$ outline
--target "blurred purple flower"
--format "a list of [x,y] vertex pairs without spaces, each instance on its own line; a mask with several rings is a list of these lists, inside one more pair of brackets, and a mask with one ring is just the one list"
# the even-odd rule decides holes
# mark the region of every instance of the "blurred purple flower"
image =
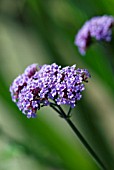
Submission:
[[50,105],[51,102],[55,102],[58,105],[62,105],[62,104],[66,105],[70,105],[72,108],[76,106],[77,101],[81,99],[82,95],[81,93],[85,88],[83,82],[87,82],[87,80],[90,76],[89,72],[85,69],[76,69],[76,65],[70,66],[69,66],[62,68],[56,64],[54,63],[50,65],[48,65],[38,66],[37,64],[33,64],[27,67],[22,75],[19,76],[15,79],[10,87],[11,97],[12,95],[12,100],[16,103],[18,107],[28,118],[32,117],[36,117],[36,113],[41,107]]
[[75,38],[75,45],[77,45],[80,53],[83,55],[87,52],[86,51],[87,47],[91,44],[91,38],[94,38],[99,41],[102,40],[106,41],[110,41],[111,39],[112,30],[111,29],[113,25],[114,27],[114,17],[105,15],[104,16],[100,16],[94,17],[85,23],[81,29],[79,31]]

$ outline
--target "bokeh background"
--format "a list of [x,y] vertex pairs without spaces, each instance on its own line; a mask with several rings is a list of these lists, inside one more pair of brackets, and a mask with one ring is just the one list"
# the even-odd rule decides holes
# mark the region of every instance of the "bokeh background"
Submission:
[[81,101],[79,101],[77,107],[72,112],[72,120],[84,136],[88,142],[94,149],[106,166],[108,170],[114,170],[114,31],[113,33],[111,43],[95,43],[87,50],[87,54],[84,57],[80,55],[77,48],[74,44],[74,39],[77,32],[86,20],[87,20],[94,16],[107,14],[114,16],[114,0],[54,0],[0,0],[0,170],[18,170],[22,169],[27,170],[100,170],[100,169],[91,157],[70,128],[64,120],[58,116],[59,115],[48,107],[44,108],[38,112],[36,119],[27,119],[18,109],[11,99],[9,91],[9,87],[15,77],[22,73],[27,66],[33,63],[46,64],[44,63],[50,64],[54,62],[63,66],[77,64],[77,67],[82,68],[87,68],[92,76],[87,85],[86,83],[86,89],[83,93],[83,97]]

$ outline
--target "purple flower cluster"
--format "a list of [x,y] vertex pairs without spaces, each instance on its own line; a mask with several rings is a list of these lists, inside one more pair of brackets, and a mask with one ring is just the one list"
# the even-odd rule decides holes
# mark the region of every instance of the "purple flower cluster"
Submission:
[[28,118],[36,116],[36,112],[43,106],[47,106],[51,104],[50,103],[54,102],[58,105],[69,105],[73,108],[76,104],[78,100],[80,100],[82,96],[81,92],[85,89],[84,86],[83,82],[87,82],[87,80],[90,76],[89,72],[85,69],[76,69],[76,65],[70,66],[72,67],[68,66],[63,68],[54,63],[50,65],[48,65],[38,66],[37,64],[33,64],[27,67],[22,75],[20,75],[15,79],[10,87],[11,97],[12,95],[12,100],[16,103],[18,107]]
[[77,45],[79,49],[79,51],[83,56],[85,53],[87,48],[91,43],[91,38],[94,38],[99,41],[100,40],[110,41],[111,39],[112,30],[111,29],[113,25],[114,27],[114,17],[105,15],[104,16],[100,16],[94,17],[85,23],[81,29],[79,31],[75,38],[75,45]]

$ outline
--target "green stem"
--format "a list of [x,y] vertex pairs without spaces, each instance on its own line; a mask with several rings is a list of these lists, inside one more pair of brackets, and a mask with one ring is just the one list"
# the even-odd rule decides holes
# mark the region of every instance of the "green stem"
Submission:
[[51,102],[50,107],[52,107],[58,114],[59,112],[59,116],[61,116],[61,112],[55,107],[55,103],[54,106]]
[[67,112],[67,117],[69,117],[70,119],[71,115],[71,112],[72,108],[70,106],[68,113]]
[[[69,118],[68,114],[66,115],[62,108],[58,105],[57,104],[55,108],[55,106],[51,106],[53,109],[59,113],[59,116],[60,114],[62,118],[64,118],[74,132],[78,137],[80,140],[82,144],[83,144],[90,154],[94,159],[98,165],[103,169],[101,170],[107,170],[107,169],[103,163],[92,148],[85,139],[73,123]],[[58,108],[59,109],[56,108],[57,106]]]

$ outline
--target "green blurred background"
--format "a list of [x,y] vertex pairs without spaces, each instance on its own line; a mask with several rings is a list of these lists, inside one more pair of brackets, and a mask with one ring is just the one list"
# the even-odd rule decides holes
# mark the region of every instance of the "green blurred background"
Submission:
[[18,170],[22,169],[27,170],[101,170],[99,168],[67,124],[63,119],[59,117],[57,113],[47,107],[38,112],[38,117],[35,119],[27,119],[18,109],[11,99],[9,91],[9,87],[15,77],[22,73],[27,66],[33,63],[46,64],[44,63],[50,64],[54,62],[63,66],[77,64],[77,67],[82,68],[87,68],[93,77],[86,86],[86,90],[84,91],[82,100],[78,103],[77,107],[72,111],[73,115],[71,119],[76,125],[107,167],[108,170],[114,170],[114,75],[114,31],[113,35],[111,43],[95,43],[88,49],[85,57],[82,57],[79,53],[77,48],[74,44],[75,35],[85,21],[94,16],[106,14],[114,16],[114,0],[54,0],[0,0],[0,170]]

